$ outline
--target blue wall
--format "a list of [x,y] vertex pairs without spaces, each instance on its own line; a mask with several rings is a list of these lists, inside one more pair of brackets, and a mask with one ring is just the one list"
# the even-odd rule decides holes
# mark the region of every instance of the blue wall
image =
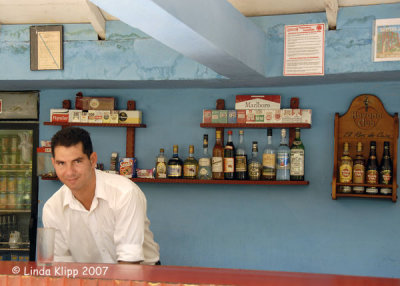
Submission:
[[[214,130],[200,128],[203,109],[214,108],[216,99],[225,98],[227,108],[234,108],[234,95],[254,93],[278,94],[282,95],[282,107],[289,107],[290,97],[299,97],[301,107],[313,109],[313,128],[302,130],[302,138],[306,148],[306,179],[310,181],[310,186],[249,186],[229,185],[139,184],[148,198],[148,213],[155,238],[161,247],[162,264],[348,274],[399,277],[400,247],[397,240],[400,235],[399,220],[399,203],[393,203],[388,200],[371,200],[352,198],[331,199],[331,184],[333,169],[333,133],[335,112],[344,113],[355,96],[366,92],[379,96],[390,113],[399,112],[400,62],[372,63],[371,58],[371,34],[373,19],[398,17],[400,4],[340,9],[337,30],[326,32],[325,77],[282,77],[283,51],[283,28],[285,24],[297,24],[327,22],[322,13],[273,17],[252,18],[267,34],[267,78],[262,87],[210,89],[211,84],[224,84],[225,79],[211,70],[171,50],[140,32],[118,22],[107,22],[107,41],[98,41],[90,25],[65,25],[64,71],[29,71],[29,25],[2,26],[0,32],[0,62],[4,68],[0,70],[0,89],[25,89],[34,87],[40,89],[40,122],[49,121],[49,108],[60,108],[63,99],[74,99],[75,95],[84,80],[95,80],[97,89],[82,89],[84,95],[117,96],[119,109],[124,108],[127,100],[136,99],[138,109],[143,111],[147,128],[136,130],[136,154],[140,168],[152,168],[159,148],[165,148],[167,156],[171,156],[173,144],[179,144],[181,158],[187,157],[189,143],[195,145],[196,155],[200,154],[203,134],[208,133],[212,145],[215,139]],[[108,167],[111,152],[116,151],[124,157],[126,131],[122,128],[89,128],[100,160]],[[60,182],[40,181],[39,216],[45,201],[60,187]],[[244,130],[249,153],[250,142],[257,139],[262,149],[266,142],[266,130]],[[48,140],[59,128],[40,124],[40,140]],[[160,89],[120,89],[127,84],[134,86],[156,86]],[[209,88],[175,88],[193,84]],[[278,144],[279,131],[274,130],[274,144]],[[234,143],[238,138],[238,130],[234,130]],[[100,85],[110,89],[98,89]]]
[[[399,277],[398,264],[400,257],[400,247],[396,240],[400,236],[399,221],[399,204],[386,200],[372,200],[352,198],[331,199],[331,184],[333,169],[333,144],[334,112],[344,113],[355,96],[364,93],[371,93],[379,96],[390,113],[399,112],[400,102],[397,92],[400,87],[399,82],[378,82],[380,83],[344,84],[271,88],[228,89],[108,90],[84,90],[84,95],[117,95],[119,108],[123,108],[127,100],[134,99],[137,103],[137,109],[142,110],[147,128],[136,130],[136,154],[140,168],[152,168],[159,148],[165,148],[168,157],[172,155],[172,144],[180,144],[180,157],[187,158],[189,144],[195,144],[196,157],[201,154],[202,134],[209,133],[211,146],[215,141],[214,129],[200,129],[203,108],[213,108],[218,97],[225,99],[227,108],[234,108],[235,94],[261,93],[282,95],[282,107],[289,107],[290,97],[299,96],[301,107],[313,109],[313,120],[312,129],[302,129],[302,138],[306,148],[306,179],[310,181],[310,186],[258,186],[167,184],[139,184],[148,198],[148,213],[155,238],[160,245],[162,263],[170,265],[181,265],[330,273]],[[100,155],[99,159],[108,167],[111,151],[119,151],[122,157],[125,149],[125,130],[117,128],[88,128],[93,137],[95,148]],[[41,95],[40,121],[48,121],[50,108],[60,107],[62,99],[73,99],[77,90],[42,90]],[[247,129],[244,136],[250,153],[250,141],[257,140],[263,149],[266,143],[266,129]],[[40,209],[47,198],[60,186],[58,182],[40,181]],[[41,125],[39,138],[48,139],[60,128]],[[278,144],[279,131],[274,129],[274,143]],[[234,143],[238,143],[238,130],[234,130]]]

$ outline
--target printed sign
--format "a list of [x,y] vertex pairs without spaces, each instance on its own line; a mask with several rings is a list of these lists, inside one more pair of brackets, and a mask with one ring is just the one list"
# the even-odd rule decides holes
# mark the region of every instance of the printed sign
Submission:
[[373,57],[375,62],[384,61],[400,61],[400,18],[395,18],[393,19],[380,19],[375,21],[375,25],[373,39]]

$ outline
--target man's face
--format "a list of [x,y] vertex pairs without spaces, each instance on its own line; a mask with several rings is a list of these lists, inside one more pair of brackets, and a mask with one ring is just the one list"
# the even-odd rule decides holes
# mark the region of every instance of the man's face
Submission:
[[94,152],[91,154],[89,159],[86,154],[83,153],[83,145],[81,142],[77,144],[69,147],[61,146],[56,146],[54,149],[54,157],[52,160],[55,170],[59,179],[68,187],[74,192],[85,192],[85,187],[95,179],[95,174],[94,170],[97,162],[97,154]]

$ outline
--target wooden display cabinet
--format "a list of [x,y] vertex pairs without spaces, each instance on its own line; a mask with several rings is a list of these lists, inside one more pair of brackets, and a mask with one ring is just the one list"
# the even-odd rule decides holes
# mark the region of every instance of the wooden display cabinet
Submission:
[[[343,115],[335,114],[334,143],[334,163],[332,185],[332,199],[336,199],[339,197],[353,197],[390,199],[395,203],[397,199],[397,148],[399,124],[398,119],[398,113],[391,115],[387,113],[381,101],[377,96],[369,94],[363,94],[356,97],[352,102],[347,112]],[[363,155],[366,163],[369,156],[371,141],[376,141],[376,152],[379,165],[382,158],[384,141],[390,142],[390,150],[393,166],[393,174],[392,185],[388,187],[392,188],[392,194],[388,195],[383,195],[379,193],[374,195],[365,193],[343,193],[339,192],[339,186],[362,186],[366,187],[370,186],[374,186],[378,188],[388,186],[379,184],[373,185],[368,184],[342,183],[339,182],[339,167],[345,141],[349,143],[349,149],[351,158],[355,159],[357,142],[363,143]]]

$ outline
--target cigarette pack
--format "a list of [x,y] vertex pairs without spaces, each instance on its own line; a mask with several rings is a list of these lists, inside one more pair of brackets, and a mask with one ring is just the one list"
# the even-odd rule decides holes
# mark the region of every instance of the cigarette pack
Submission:
[[101,110],[89,110],[88,113],[88,122],[91,123],[103,123],[103,111]]
[[228,110],[227,124],[228,123],[236,123],[236,110]]
[[264,110],[264,122],[267,123],[280,123],[282,122],[281,115],[281,111],[280,109],[276,109],[274,110]]
[[310,109],[302,109],[302,118],[301,122],[304,123],[306,123],[311,124],[312,122],[312,110]]
[[119,167],[120,175],[122,175],[129,178],[135,178],[136,176],[136,166],[137,168],[136,158],[132,157],[133,158],[121,158],[119,162]]
[[103,113],[102,118],[102,123],[111,123],[111,119],[110,112],[109,110],[103,110],[102,113]]
[[53,122],[68,122],[69,118],[69,110],[67,109],[50,109],[50,121]]
[[119,121],[119,111],[117,110],[111,110],[110,113],[110,123],[118,123]]
[[302,110],[300,109],[282,109],[282,122],[285,123],[301,123],[302,117]]
[[246,123],[264,123],[264,110],[246,110]]
[[228,111],[226,110],[212,110],[212,117],[211,122],[214,123],[227,123]]
[[140,178],[154,178],[154,170],[152,169],[136,169],[137,177]]
[[246,110],[236,110],[237,120],[236,119],[237,123],[246,123]]
[[212,122],[211,118],[212,120],[212,111],[210,110],[203,110],[203,123],[210,123]]
[[86,111],[82,111],[81,118],[81,123],[88,123],[88,112]]
[[69,110],[69,122],[81,122],[82,110]]
[[138,124],[142,123],[142,111],[134,110],[120,110],[119,113],[119,123],[125,123]]
[[280,109],[281,101],[281,96],[279,95],[236,95],[236,99],[235,108],[236,110],[241,109]]

